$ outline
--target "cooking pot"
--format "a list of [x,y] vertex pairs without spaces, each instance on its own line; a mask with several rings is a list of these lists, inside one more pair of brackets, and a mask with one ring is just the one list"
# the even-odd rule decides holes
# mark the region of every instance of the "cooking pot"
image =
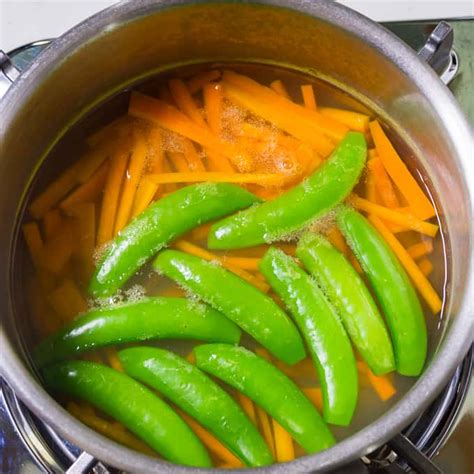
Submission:
[[123,447],[90,430],[66,412],[43,388],[32,367],[25,343],[22,292],[16,259],[18,248],[18,226],[32,180],[44,158],[68,127],[116,92],[163,70],[178,66],[212,61],[255,62],[282,66],[310,74],[346,91],[381,117],[399,139],[405,155],[416,160],[421,179],[434,191],[434,199],[441,218],[443,238],[448,250],[446,296],[439,340],[431,341],[430,356],[424,373],[404,397],[381,417],[357,433],[323,452],[295,460],[289,465],[282,464],[260,469],[269,473],[303,472],[333,469],[374,450],[405,427],[436,396],[466,352],[472,339],[474,282],[473,250],[474,246],[473,209],[474,170],[472,133],[455,100],[433,71],[411,50],[383,27],[345,7],[332,2],[277,0],[244,2],[165,0],[135,0],[120,3],[86,20],[53,42],[11,86],[2,100],[0,110],[0,213],[3,223],[0,239],[1,373],[29,408],[68,440],[112,466],[134,472],[188,472],[192,469],[156,460]]

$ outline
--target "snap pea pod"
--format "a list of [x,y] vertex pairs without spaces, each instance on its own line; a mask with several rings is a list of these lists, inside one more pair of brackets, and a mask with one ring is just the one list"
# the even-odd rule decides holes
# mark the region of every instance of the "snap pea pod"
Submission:
[[271,298],[237,276],[216,264],[182,252],[173,250],[165,250],[158,254],[153,264],[155,269],[195,294],[205,302],[228,317],[265,347],[278,358],[289,364],[293,364],[306,357],[303,342],[296,328],[290,319]]
[[180,464],[201,467],[211,467],[212,463],[205,448],[187,425],[167,404],[145,387],[128,376],[103,365],[82,361],[67,361],[47,367],[42,372],[44,382],[48,388],[86,401],[121,423],[155,450],[167,460]]
[[253,467],[271,464],[273,459],[268,447],[253,423],[248,418],[231,396],[220,387],[199,369],[174,353],[166,350],[148,347],[138,347],[123,350],[119,352],[119,357],[127,374],[157,390],[208,429],[218,438],[247,465]]
[[226,215],[249,206],[258,201],[256,196],[237,186],[224,183],[205,183],[185,187],[159,200],[136,217],[111,243],[100,262],[89,284],[89,293],[97,297],[109,296],[125,284],[128,279],[150,258],[173,239],[201,224]]
[[295,260],[278,249],[271,247],[261,260],[260,269],[274,290],[278,294],[289,309],[305,339],[316,367],[323,394],[323,409],[324,419],[329,423],[340,425],[348,425],[352,418],[356,405],[358,396],[358,384],[357,371],[355,359],[349,339],[337,314],[315,282],[296,264]]
[[205,305],[182,298],[160,297],[154,297],[131,303],[122,304],[109,308],[94,310],[78,318],[64,328],[45,339],[36,349],[34,353],[35,362],[40,366],[76,355],[85,351],[92,350],[108,345],[154,339],[194,339],[209,342],[218,342],[239,343],[241,332],[237,326],[220,313]]
[[296,254],[321,287],[335,307],[352,341],[370,368],[376,375],[380,375],[395,370],[395,362],[391,340],[382,317],[370,293],[359,275],[345,257],[322,236],[317,234],[308,232],[300,240],[297,247]]
[[208,247],[212,249],[227,249],[247,247],[273,241],[299,230],[325,214],[344,199],[350,192],[357,182],[365,164],[366,154],[366,143],[363,134],[356,132],[348,132],[337,148],[325,163],[307,179],[287,192],[275,199],[252,207],[215,223],[211,228],[208,240]]
[[379,301],[387,320],[393,343],[397,370],[401,375],[416,376],[420,374],[423,368],[427,351],[427,334],[425,321],[418,297],[407,275],[397,258],[379,233],[361,214],[346,206],[342,206],[337,215],[337,223],[367,276]]
[[334,444],[334,439],[330,431],[313,405],[291,380],[272,364],[243,347],[224,344],[207,344],[195,347],[196,364],[199,368],[217,377],[246,395],[259,405],[287,430],[292,437],[309,453],[317,452],[327,448]]

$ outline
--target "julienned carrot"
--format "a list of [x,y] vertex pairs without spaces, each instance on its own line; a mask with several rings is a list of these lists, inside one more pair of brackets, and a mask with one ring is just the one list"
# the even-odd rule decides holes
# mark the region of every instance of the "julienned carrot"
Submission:
[[[261,100],[253,93],[240,88],[232,83],[225,81],[223,84],[224,95],[230,100],[270,122],[291,135],[314,148],[318,153],[324,157],[328,156],[334,150],[334,145],[329,138],[324,135],[321,129],[315,122],[304,117],[299,117],[285,110],[278,102],[284,101],[283,105],[290,104],[291,106],[303,108],[274,93],[272,90],[268,89],[270,96],[269,98],[265,97],[265,101]],[[305,110],[308,112],[316,113],[314,111]]]
[[391,181],[382,163],[381,159],[378,156],[368,161],[368,166],[370,170],[373,175],[376,187],[381,198],[385,206],[392,209],[400,207],[400,204]]
[[202,127],[206,126],[205,122],[192,96],[185,83],[179,79],[173,79],[168,82],[169,89],[173,98],[179,109],[198,125]]
[[[170,151],[167,155],[171,164],[175,168],[176,172],[172,174],[189,174],[190,170],[186,159],[185,158],[183,153],[179,152],[174,152]],[[157,184],[162,184],[155,181],[150,180],[150,176],[162,176],[162,174],[158,175],[148,175],[146,179],[149,181],[155,182]]]
[[309,110],[318,111],[317,102],[316,104],[316,99],[313,87],[310,83],[305,85],[301,85],[301,90],[304,106],[309,109]]
[[322,390],[318,387],[306,387],[302,389],[305,394],[310,401],[314,404],[320,412],[323,408],[323,399]]
[[74,317],[87,310],[87,303],[81,294],[76,284],[70,278],[66,278],[49,296],[49,301],[51,305],[56,312],[65,322],[69,321]]
[[55,208],[50,210],[45,214],[43,218],[42,227],[45,239],[48,240],[57,233],[61,225],[62,221],[61,213],[59,209]]
[[254,95],[254,100],[263,104],[270,102],[273,108],[274,113],[279,109],[284,114],[288,114],[291,120],[300,121],[305,124],[312,124],[315,130],[323,134],[336,141],[340,141],[348,131],[347,127],[314,111],[306,109],[306,108],[280,96],[270,89],[262,85],[250,78],[231,71],[225,71],[223,75],[224,81],[233,85],[240,89]]
[[23,233],[31,258],[37,267],[40,263],[41,257],[41,252],[43,248],[43,242],[38,224],[35,222],[30,222],[23,225],[22,228]]
[[139,117],[150,121],[162,127],[184,136],[190,139],[204,147],[210,149],[214,152],[224,155],[242,171],[244,171],[252,168],[252,164],[250,159],[239,151],[233,144],[220,139],[213,134],[206,128],[201,127],[197,125],[177,109],[165,102],[133,91],[131,97],[129,107],[129,113],[133,116]]
[[234,173],[232,174],[216,172],[200,172],[196,173],[188,172],[177,172],[175,173],[171,173],[153,174],[147,175],[146,179],[158,184],[171,183],[202,182],[212,182],[243,183],[253,183],[263,185],[261,186],[279,185],[283,184],[285,178],[280,174],[267,174],[245,173]]
[[190,78],[187,82],[187,86],[189,91],[193,94],[197,93],[202,89],[208,84],[219,79],[221,76],[221,72],[218,70],[213,70],[205,72],[196,75]]
[[39,255],[39,262],[40,267],[45,269],[54,274],[58,274],[64,267],[73,253],[75,245],[73,224],[70,219],[68,220],[64,219],[63,225],[59,230],[43,247]]
[[392,397],[396,393],[396,389],[390,379],[389,375],[376,376],[365,363],[361,361],[357,361],[357,367],[361,373],[367,376],[369,382],[374,389],[381,400],[385,401]]
[[379,232],[397,256],[413,282],[415,286],[434,314],[436,314],[442,309],[442,301],[430,283],[420,270],[418,266],[403,246],[381,220],[376,215],[370,215],[369,219]]
[[356,209],[362,210],[371,214],[379,217],[384,220],[421,233],[433,237],[438,233],[438,227],[437,225],[422,221],[413,215],[387,208],[383,206],[373,203],[354,194],[349,197],[349,203],[353,205]]
[[287,375],[292,378],[306,378],[315,376],[315,366],[310,358],[306,358],[296,364],[292,365],[292,366],[278,360],[274,362],[277,367],[283,372]]
[[371,202],[375,204],[380,204],[381,201],[376,186],[375,177],[373,171],[369,165],[370,161],[369,159],[366,168],[365,191],[366,199]]
[[423,258],[418,262],[418,266],[423,275],[427,277],[431,274],[434,268],[432,262],[427,258]]
[[370,129],[376,148],[384,167],[412,209],[414,214],[419,218],[424,220],[435,216],[435,211],[431,203],[395,150],[377,120],[370,122]]
[[256,425],[257,421],[255,407],[252,400],[242,393],[241,392],[237,392],[237,398],[239,403],[244,411],[252,422]]
[[433,243],[432,239],[427,239],[420,242],[412,245],[406,249],[409,255],[415,260],[429,254],[433,251]]
[[233,467],[243,467],[243,463],[226,447],[216,438],[196,421],[188,415],[180,410],[176,409],[179,414],[209,450],[213,454]]
[[278,79],[271,82],[270,87],[272,90],[281,96],[289,100],[291,100],[291,98],[286,88],[283,83],[280,79]]
[[260,260],[259,258],[243,257],[233,257],[223,256],[222,261],[226,264],[240,268],[245,270],[258,271],[258,267]]
[[156,456],[155,452],[145,444],[128,432],[118,424],[107,421],[97,416],[93,410],[87,410],[83,407],[73,402],[68,402],[66,407],[69,412],[83,423],[113,440],[130,448],[151,456]]
[[146,164],[148,149],[146,140],[143,134],[136,133],[135,136],[132,153],[129,162],[129,166],[126,175],[116,217],[114,229],[114,233],[117,234],[122,228],[126,226],[129,220],[136,191],[139,182]]
[[96,230],[95,207],[94,203],[78,203],[67,208],[67,213],[77,221],[77,228],[78,254],[81,260],[81,274],[84,281],[88,281],[94,270],[93,257],[96,241]]
[[113,369],[120,372],[124,372],[122,364],[119,359],[117,353],[116,349],[111,347],[108,347],[104,348],[105,355],[108,362]]
[[234,169],[227,157],[221,154],[219,154],[209,149],[205,149],[206,157],[207,159],[207,163],[209,171],[214,172],[235,173]]
[[[170,193],[178,189],[178,185],[175,183],[168,183],[170,184],[166,184],[162,187],[164,192],[159,194],[165,195],[164,194]],[[172,172],[172,168],[169,159],[165,156],[163,159],[163,173],[170,173]],[[145,181],[148,177],[148,174],[144,179]],[[159,184],[156,185],[159,186]]]
[[81,165],[77,174],[77,179],[78,183],[83,184],[89,181],[94,174],[101,166],[114,152],[119,146],[119,140],[117,139],[98,144],[98,146],[90,150],[80,159]]
[[295,451],[292,438],[289,434],[276,420],[272,419],[273,429],[274,434],[275,448],[276,460],[279,462],[287,462],[292,461],[295,457]]
[[102,200],[97,237],[97,245],[101,246],[113,238],[114,231],[114,226],[119,200],[120,192],[126,169],[128,160],[128,152],[117,152],[111,159],[107,178],[104,189]]
[[56,205],[61,199],[71,191],[78,182],[77,176],[82,164],[81,159],[69,167],[38,196],[33,200],[28,209],[37,220],[44,216],[46,212]]
[[241,278],[251,283],[263,292],[267,292],[269,290],[269,286],[266,282],[261,280],[244,270],[226,262],[223,258],[216,255],[196,245],[181,239],[174,243],[174,247],[178,249],[209,261],[221,262],[223,266]]
[[105,161],[93,174],[90,179],[78,187],[62,201],[59,205],[63,210],[75,204],[95,201],[102,191],[107,177],[109,162]]
[[146,209],[152,201],[159,187],[159,185],[145,179],[142,179],[136,193],[133,207],[132,212],[132,217],[135,217]]
[[103,142],[115,141],[119,137],[124,135],[129,130],[130,124],[130,117],[126,115],[122,115],[116,119],[101,128],[87,137],[86,140],[87,145],[92,148],[99,146]]
[[340,123],[346,125],[350,129],[355,131],[359,131],[364,133],[368,130],[369,124],[369,116],[364,114],[342,109],[337,108],[325,107],[321,107],[317,109],[323,117],[331,118]]
[[335,247],[342,253],[347,256],[350,254],[350,250],[344,238],[338,228],[334,225],[327,234],[327,237],[331,244]]
[[202,240],[206,238],[207,238],[212,223],[207,223],[197,227],[191,231],[191,235],[193,239],[193,240],[198,241]]
[[273,434],[269,416],[262,408],[257,405],[256,408],[257,416],[262,434],[268,446],[270,451],[275,458],[276,456],[275,447]]
[[205,172],[206,170],[202,161],[193,143],[189,139],[183,138],[183,142],[184,156],[187,162],[190,172]]
[[205,85],[203,89],[204,107],[207,123],[212,132],[217,136],[220,136],[222,129],[222,121],[221,116],[222,112],[223,98],[222,88],[221,84],[210,83]]

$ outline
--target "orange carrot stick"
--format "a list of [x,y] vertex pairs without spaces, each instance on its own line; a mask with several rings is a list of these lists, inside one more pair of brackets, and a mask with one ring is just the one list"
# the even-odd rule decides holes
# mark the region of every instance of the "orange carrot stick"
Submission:
[[350,250],[342,234],[336,226],[335,226],[330,229],[327,235],[328,239],[334,247],[335,247],[342,253],[346,256],[350,254]]
[[53,207],[70,191],[71,191],[78,182],[77,175],[82,165],[81,161],[77,161],[68,168],[41,193],[33,200],[29,207],[29,210],[36,219],[40,219],[48,211]]
[[[280,107],[279,101],[284,101],[295,107],[301,107],[284,99],[269,89],[270,97],[264,97],[264,100],[260,100],[254,93],[242,89],[227,81],[223,83],[223,89],[224,93],[227,98],[255,114],[269,121],[291,135],[314,148],[318,153],[324,157],[328,156],[334,148],[334,144],[325,136],[320,128],[315,121],[306,119],[305,117],[296,117],[293,112],[285,111],[284,107]],[[301,108],[302,109],[314,113],[314,112]]]
[[217,136],[220,136],[222,127],[222,119],[221,117],[222,111],[223,93],[221,84],[208,84],[203,87],[204,107],[207,123],[212,132]]
[[247,397],[247,396],[240,392],[237,392],[237,398],[242,408],[252,422],[256,425],[257,423],[255,407],[251,399]]
[[183,141],[184,156],[187,162],[189,170],[192,172],[205,172],[206,170],[203,163],[201,158],[198,153],[193,143],[189,140],[184,138]]
[[342,109],[336,108],[324,107],[320,107],[318,110],[323,117],[331,118],[338,122],[347,126],[351,130],[358,131],[364,133],[368,130],[369,124],[369,116],[364,114]]
[[23,234],[32,260],[36,266],[40,265],[41,257],[41,252],[43,248],[43,242],[38,224],[35,222],[30,222],[23,225],[22,228]]
[[431,261],[427,258],[422,258],[418,263],[418,267],[425,277],[429,276],[432,273],[433,269],[433,265]]
[[262,408],[257,405],[256,410],[261,431],[264,438],[266,442],[273,457],[276,457],[275,446],[273,434],[269,416],[267,414]]
[[235,171],[227,157],[208,149],[205,150],[206,153],[207,163],[209,171],[216,172],[235,173]]
[[128,152],[118,152],[111,160],[102,200],[97,237],[97,245],[100,246],[111,240],[114,234],[114,224],[118,206],[121,187],[128,161]]
[[74,241],[72,223],[73,222],[65,220],[59,232],[48,241],[43,247],[39,255],[39,265],[43,268],[54,274],[58,274],[64,267],[72,255],[74,250]]
[[115,348],[107,347],[104,350],[107,360],[111,367],[115,370],[120,372],[124,372],[124,370],[121,362],[118,357],[117,352]]
[[[172,174],[189,174],[189,167],[183,153],[179,152],[171,152],[171,151],[167,153],[170,162],[176,171],[177,172]],[[153,174],[147,176],[147,180],[148,180],[157,184],[162,184],[155,181],[154,178],[156,176],[163,176],[163,174],[157,175]],[[182,180],[177,182],[183,182]]]
[[62,221],[61,212],[57,208],[49,210],[44,216],[43,219],[43,229],[44,235],[46,240],[48,240],[57,233],[61,225]]
[[368,217],[369,219],[395,253],[412,280],[415,286],[434,314],[437,314],[441,309],[442,305],[442,301],[430,283],[421,271],[416,263],[393,234],[377,216],[373,215]]
[[63,320],[68,321],[79,314],[87,310],[87,303],[81,294],[74,281],[69,278],[63,280],[62,284],[49,295],[49,301],[55,311]]
[[[277,116],[276,112],[281,111],[278,115],[281,119],[283,114],[288,114],[291,121],[297,122],[301,122],[301,125],[308,125],[312,124],[314,132],[321,133],[336,141],[341,140],[347,131],[347,127],[314,111],[307,109],[280,96],[270,89],[247,77],[230,71],[225,71],[223,77],[226,84],[231,84],[241,90],[254,95],[254,101],[263,104],[269,103],[271,107],[272,115]],[[268,121],[274,122],[272,119]]]
[[226,447],[213,435],[187,414],[180,410],[176,410],[178,413],[190,427],[207,448],[220,459],[233,466],[234,467],[242,467],[243,463]]
[[372,121],[370,124],[370,129],[376,148],[384,167],[412,209],[415,215],[421,219],[427,219],[435,216],[435,211],[430,201],[427,197],[397,153],[382,129],[378,121]]
[[438,230],[438,226],[421,220],[411,214],[404,213],[375,204],[354,194],[349,197],[349,203],[353,205],[356,209],[362,210],[371,214],[379,217],[386,221],[396,224],[432,237],[436,235]]
[[323,399],[322,390],[318,387],[306,387],[302,389],[305,394],[310,401],[315,405],[317,409],[321,411],[323,408]]
[[400,204],[391,181],[387,173],[386,172],[381,160],[379,157],[375,157],[368,162],[370,170],[374,177],[376,187],[383,202],[385,206],[392,209],[400,207]]
[[361,361],[357,361],[357,366],[360,372],[366,375],[370,383],[374,389],[381,400],[385,401],[392,397],[396,393],[396,389],[390,379],[389,375],[376,376],[365,363]]
[[295,451],[292,439],[290,435],[276,420],[272,419],[273,428],[275,443],[275,448],[276,460],[279,462],[287,462],[292,461],[295,457]]
[[375,204],[380,204],[381,199],[379,197],[378,191],[376,187],[375,177],[373,172],[370,166],[369,167],[370,161],[369,159],[366,170],[365,193],[367,200]]
[[122,194],[119,205],[115,222],[114,233],[117,234],[122,228],[126,226],[130,218],[133,202],[138,184],[141,178],[146,162],[148,150],[144,135],[135,134],[135,141],[129,163],[129,166],[125,178]]
[[218,70],[210,70],[212,71],[207,71],[192,77],[187,81],[187,87],[191,94],[194,94],[205,88],[205,86],[214,81],[218,80],[221,76],[221,72]]
[[[157,184],[172,183],[201,182],[212,182],[245,183],[252,183],[259,184],[263,186],[276,185],[281,185],[284,181],[284,177],[280,174],[236,173],[232,174],[216,172],[200,172],[198,173],[184,172],[179,171],[175,173],[149,174],[146,178]],[[176,157],[172,156],[173,160],[176,164]]]
[[411,258],[416,259],[423,257],[428,254],[432,253],[433,249],[433,243],[432,239],[426,239],[421,242],[414,244],[407,248],[407,251]]
[[283,83],[280,79],[278,79],[271,82],[270,87],[271,89],[279,95],[287,99],[287,100],[291,100],[290,96],[286,88]]
[[258,271],[259,269],[258,264],[259,266],[260,259],[256,258],[246,257],[231,257],[226,256],[222,257],[223,264],[228,264],[232,266],[240,268],[245,270]]
[[224,155],[232,161],[240,170],[244,171],[252,168],[252,164],[248,157],[243,154],[232,144],[224,141],[215,136],[206,128],[198,126],[176,108],[160,100],[152,98],[136,92],[132,92],[129,108],[129,113],[133,116],[139,117],[150,121],[162,127],[184,136],[205,147],[210,149],[214,152]]
[[310,110],[317,111],[318,111],[314,90],[312,85],[310,84],[306,84],[308,85],[301,85],[301,90],[304,106]]
[[95,201],[102,191],[107,177],[109,164],[106,160],[95,173],[94,173],[89,180],[77,188],[62,201],[59,205],[62,209],[66,209],[71,206],[80,203],[91,202]]
[[198,125],[204,128],[207,126],[192,96],[185,83],[179,79],[173,79],[168,82],[169,89],[173,98],[179,109]]

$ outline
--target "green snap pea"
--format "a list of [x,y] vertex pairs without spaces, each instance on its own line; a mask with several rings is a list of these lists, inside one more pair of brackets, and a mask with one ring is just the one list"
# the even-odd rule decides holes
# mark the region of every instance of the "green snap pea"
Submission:
[[349,339],[336,312],[312,278],[308,275],[296,264],[295,260],[278,249],[271,247],[261,260],[260,269],[274,290],[278,294],[289,309],[302,333],[309,348],[318,373],[323,395],[323,409],[324,419],[329,423],[346,426],[350,423],[357,403],[358,393],[358,379],[355,359]]
[[376,375],[380,375],[395,370],[395,362],[391,340],[382,317],[370,293],[361,278],[344,256],[322,236],[307,232],[298,243],[296,254],[321,287],[335,307],[352,341],[370,368]]
[[313,405],[293,382],[272,364],[243,347],[224,344],[208,344],[195,347],[196,364],[199,368],[222,380],[246,395],[265,410],[272,417],[287,430],[294,439],[309,453],[317,452],[327,448],[334,444],[334,439],[330,431]]
[[147,347],[137,347],[119,351],[119,357],[127,374],[157,390],[208,429],[247,465],[253,467],[267,465],[273,462],[272,456],[265,442],[254,425],[248,418],[231,396],[200,370],[177,355],[167,350]]
[[303,342],[296,328],[290,319],[271,298],[229,271],[216,264],[182,252],[173,250],[163,250],[157,257],[153,265],[160,272],[195,294],[205,302],[228,317],[277,357],[288,364],[293,364],[306,357]]
[[155,450],[167,460],[180,464],[199,467],[211,467],[212,463],[206,450],[194,433],[187,425],[167,404],[145,387],[128,376],[103,365],[82,361],[67,361],[47,367],[42,372],[45,383],[48,388],[86,401],[121,423]]
[[92,350],[109,345],[153,339],[194,339],[209,342],[218,342],[239,343],[241,332],[237,326],[220,313],[205,305],[182,298],[160,297],[154,297],[131,303],[127,303],[108,308],[94,310],[78,318],[61,330],[45,339],[37,348],[34,353],[35,362],[40,366],[70,357],[88,350]]
[[123,286],[126,282],[144,263],[172,240],[199,225],[247,207],[258,201],[256,196],[237,186],[224,183],[205,183],[185,187],[157,201],[139,215],[113,240],[100,262],[89,284],[89,293],[96,297],[110,296]]
[[215,223],[211,228],[208,240],[208,247],[212,249],[227,249],[247,247],[277,240],[285,236],[301,229],[328,212],[348,195],[357,182],[365,164],[366,156],[366,143],[363,134],[356,132],[348,132],[337,148],[326,162],[307,179],[287,192],[275,199],[249,208]]
[[344,206],[337,213],[337,223],[352,250],[367,276],[385,314],[393,343],[397,370],[401,375],[416,376],[420,374],[425,362],[427,350],[427,334],[425,320],[418,297],[406,273],[397,258],[383,238],[371,224],[360,214],[351,208]]

